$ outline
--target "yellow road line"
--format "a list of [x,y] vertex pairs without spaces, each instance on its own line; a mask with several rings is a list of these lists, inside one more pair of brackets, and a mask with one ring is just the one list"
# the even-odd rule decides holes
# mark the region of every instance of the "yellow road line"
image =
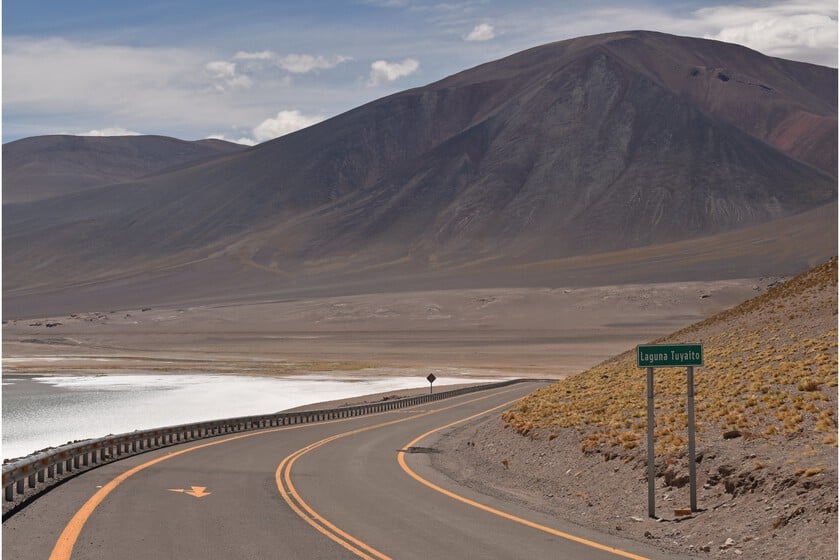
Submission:
[[[80,534],[90,517],[107,496],[112,492],[123,482],[132,476],[150,467],[170,459],[201,449],[233,441],[277,432],[348,421],[356,420],[363,417],[351,417],[322,422],[282,427],[256,431],[198,445],[162,456],[127,470],[104,485],[77,511],[62,531],[50,555],[49,560],[70,560],[74,548]],[[394,411],[376,414],[387,414]]]
[[[504,391],[480,397],[435,410],[424,410],[414,415],[333,435],[298,450],[284,458],[275,471],[275,480],[279,491],[284,500],[298,516],[327,537],[358,556],[367,560],[392,560],[389,556],[342,530],[314,510],[301,496],[293,484],[291,477],[291,471],[294,464],[298,459],[307,453],[338,439],[368,431],[404,422],[437,413],[502,394],[514,390],[508,389]],[[516,402],[517,399],[508,403]]]
[[517,399],[429,431],[419,436],[404,446],[397,454],[397,460],[401,468],[410,476],[422,484],[434,490],[458,501],[484,511],[543,532],[626,558],[634,560],[650,560],[644,557],[563,532],[496,509],[459,495],[443,488],[423,478],[409,467],[405,459],[405,450],[413,446],[430,435],[458,424],[468,421],[517,402]]
[[345,435],[360,432],[354,431],[326,438],[299,450],[288,456],[281,462],[275,472],[275,480],[282,497],[296,514],[314,528],[344,548],[367,560],[391,560],[390,557],[359,540],[339,528],[319,514],[306,503],[297,491],[291,480],[291,469],[297,459],[308,452]]
[[132,468],[113,479],[99,489],[76,513],[65,527],[51,553],[49,560],[70,560],[76,542],[84,526],[95,510],[109,494],[113,491],[123,482],[138,472],[162,462],[197,450],[241,439],[283,431],[304,428],[313,426],[347,421],[360,417],[353,417],[317,423],[303,424],[256,431],[198,445],[162,456]]

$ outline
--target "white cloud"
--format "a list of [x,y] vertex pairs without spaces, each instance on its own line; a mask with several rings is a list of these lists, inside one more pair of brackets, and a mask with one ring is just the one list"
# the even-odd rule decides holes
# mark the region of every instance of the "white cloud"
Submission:
[[229,138],[222,134],[213,134],[206,137],[208,139],[222,140],[225,141],[250,146],[256,145],[256,141],[250,138],[242,137],[238,139],[233,139]]
[[229,89],[246,89],[252,86],[252,80],[248,76],[238,73],[236,63],[232,62],[219,60],[210,62],[205,65],[205,69],[210,76],[216,80],[214,86],[219,91],[225,91]]
[[[276,106],[277,89],[286,87],[279,79],[265,76],[260,88],[248,88],[252,80],[232,61],[209,59],[200,50],[89,44],[57,38],[43,39],[4,36],[3,69],[3,106],[5,131],[25,131],[25,135],[53,133],[58,128],[71,131],[103,129],[86,123],[118,122],[127,130],[143,130],[147,132],[188,137],[195,131],[203,136],[209,131],[257,123]],[[298,102],[303,103],[313,98],[319,99],[317,90]],[[10,115],[27,115],[16,120]]]
[[205,69],[215,78],[230,78],[236,75],[236,64],[228,61],[213,61],[205,64]]
[[694,13],[704,24],[717,29],[704,35],[708,38],[744,45],[769,55],[803,60],[802,52],[808,51],[812,57],[815,53],[828,64],[837,65],[837,5],[826,2],[812,2],[804,1],[778,4],[760,7],[720,6],[700,9]]
[[536,43],[625,29],[645,29],[678,35],[701,37],[740,44],[768,55],[829,66],[837,67],[838,55],[837,0],[795,0],[781,2],[747,3],[737,5],[719,4],[683,13],[673,8],[659,9],[630,6],[603,7],[571,13],[525,13],[510,17],[505,25],[517,28],[514,35],[531,37]]
[[391,63],[384,60],[377,60],[371,64],[370,78],[368,84],[374,86],[387,82],[391,82],[414,73],[419,69],[419,62],[413,58],[408,58],[400,62]]
[[270,60],[276,57],[276,53],[270,51],[248,52],[243,51],[239,51],[234,55],[233,60]]
[[296,131],[307,127],[322,121],[327,117],[320,115],[305,115],[297,110],[282,110],[277,113],[276,117],[270,118],[265,120],[253,129],[254,138],[257,143],[273,139]]
[[69,106],[77,110],[87,107],[103,108],[123,105],[151,97],[159,98],[161,91],[186,88],[186,82],[199,78],[195,71],[203,66],[200,56],[185,50],[157,48],[140,48],[79,43],[60,39],[29,40],[17,38],[4,38],[3,62],[5,75],[15,78],[4,80],[3,89],[4,105],[29,106],[44,103],[55,107],[58,112]]
[[494,26],[487,23],[482,23],[475,26],[470,33],[463,37],[465,41],[475,41],[479,42],[493,39],[496,35]]
[[266,50],[265,51],[251,52],[239,51],[233,56],[233,60],[246,61],[246,67],[253,72],[263,68],[263,63],[270,63],[291,73],[302,74],[333,68],[344,62],[352,60],[352,57],[340,56],[326,57],[322,55],[300,54],[290,54],[282,56],[272,51]]
[[142,133],[130,130],[120,127],[107,127],[107,128],[91,130],[86,132],[78,133],[78,136],[129,136],[135,136],[142,135]]
[[264,120],[252,129],[250,137],[241,137],[235,140],[230,138],[223,134],[215,134],[207,137],[252,146],[297,131],[325,120],[327,116],[321,115],[306,115],[297,110],[281,110],[275,116]]
[[278,66],[290,72],[299,74],[306,73],[323,69],[330,69],[345,61],[352,60],[352,58],[343,56],[337,56],[330,59],[323,56],[316,56],[305,54],[290,54],[277,59]]

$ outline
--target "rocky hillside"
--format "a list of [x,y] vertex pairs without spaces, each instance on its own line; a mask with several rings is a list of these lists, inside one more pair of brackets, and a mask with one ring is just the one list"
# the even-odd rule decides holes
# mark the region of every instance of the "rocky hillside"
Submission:
[[159,136],[86,137],[65,135],[52,135],[28,138],[3,144],[3,204],[27,202],[76,193],[85,190],[139,178],[173,168],[244,150],[244,146],[218,140],[185,141]]
[[[633,31],[573,39],[537,47],[368,104],[308,128],[247,150],[125,183],[36,202],[7,205],[4,211],[4,283],[9,289],[51,289],[109,279],[136,279],[155,270],[184,274],[176,281],[191,287],[188,268],[197,263],[234,263],[242,280],[254,273],[274,275],[274,285],[288,285],[307,275],[451,270],[489,261],[529,262],[638,248],[736,231],[823,208],[837,200],[837,70],[769,57],[737,45],[649,32]],[[778,270],[740,270],[740,275],[776,274]],[[790,262],[771,262],[765,266],[786,268]]]
[[[655,539],[668,549],[685,552],[705,550],[714,554],[732,548],[744,558],[837,558],[837,321],[837,258],[732,309],[655,342],[662,343],[703,342],[706,366],[696,369],[696,405],[698,504],[701,511],[674,523],[651,524],[647,519],[645,373],[635,365],[635,351],[630,351],[590,370],[537,391],[504,413],[503,418],[463,432],[454,440],[452,453],[481,465],[467,478],[459,465],[447,467],[452,475],[507,496],[524,493],[540,508],[580,517],[605,529],[642,539]],[[657,513],[665,519],[676,519],[676,510],[688,507],[687,433],[685,369],[655,369]]]

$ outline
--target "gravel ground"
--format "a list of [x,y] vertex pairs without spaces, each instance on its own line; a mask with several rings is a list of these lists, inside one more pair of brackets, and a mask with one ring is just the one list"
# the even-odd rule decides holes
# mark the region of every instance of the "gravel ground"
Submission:
[[[792,439],[789,446],[772,446],[761,440],[731,439],[698,448],[698,513],[683,517],[675,516],[675,510],[690,507],[686,460],[669,464],[657,461],[656,510],[659,520],[648,518],[646,464],[643,449],[622,456],[600,453],[582,454],[576,431],[567,430],[550,440],[545,433],[526,438],[507,428],[498,416],[453,428],[434,444],[440,452],[432,455],[434,466],[458,483],[486,493],[610,533],[645,542],[653,540],[663,549],[706,557],[837,559],[837,465],[836,448],[812,459],[827,466],[822,472],[809,476],[792,474],[788,461],[802,450]],[[767,466],[756,471],[759,461]]]

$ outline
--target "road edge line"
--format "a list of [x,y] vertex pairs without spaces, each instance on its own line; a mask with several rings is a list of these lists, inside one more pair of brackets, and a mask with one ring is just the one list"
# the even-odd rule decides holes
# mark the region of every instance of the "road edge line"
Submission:
[[517,399],[429,431],[412,440],[397,452],[397,461],[403,471],[418,482],[440,493],[465,504],[506,519],[561,538],[614,554],[632,560],[651,560],[646,557],[641,556],[551,528],[480,503],[443,488],[422,477],[409,467],[405,459],[406,451],[425,438],[437,432],[484,415],[517,402],[522,399]]

